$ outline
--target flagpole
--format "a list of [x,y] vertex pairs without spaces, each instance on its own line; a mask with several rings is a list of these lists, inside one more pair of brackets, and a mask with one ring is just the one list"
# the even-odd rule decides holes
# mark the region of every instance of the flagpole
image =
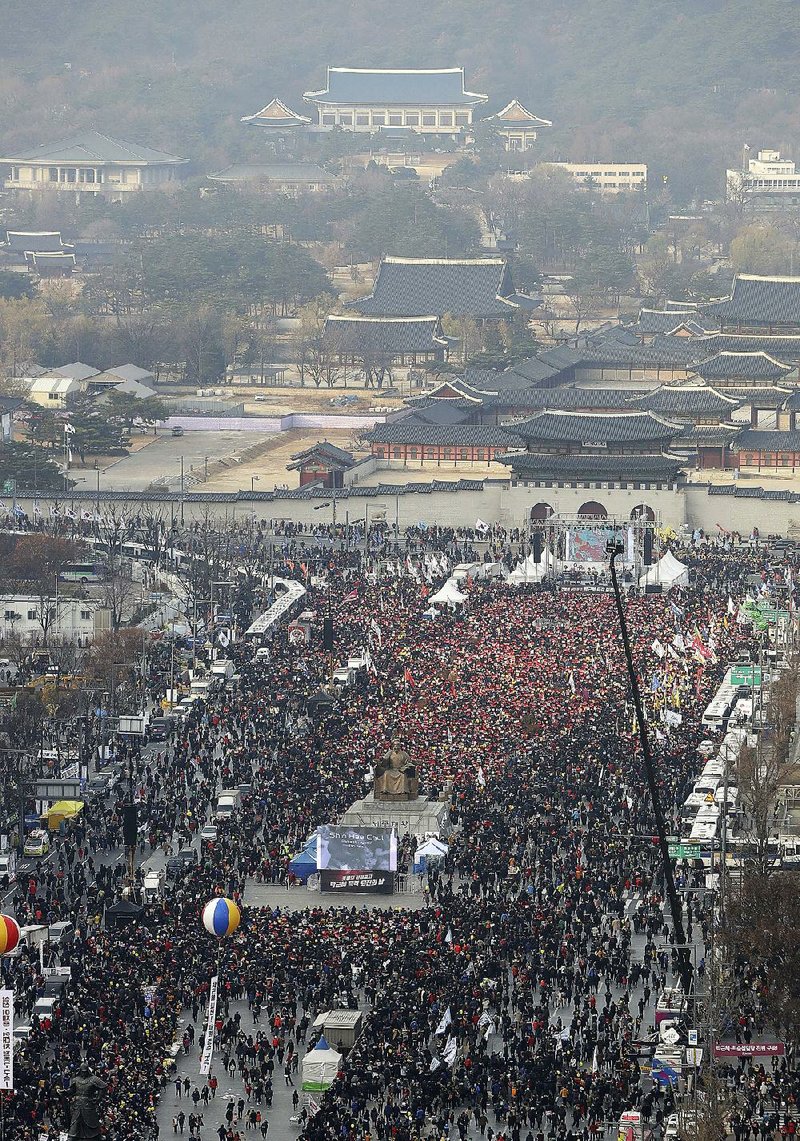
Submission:
[[611,539],[608,547],[609,565],[622,639],[641,745],[646,777],[655,819],[667,895],[679,957],[678,964],[682,987],[688,1002],[692,991],[692,969],[682,921],[682,908],[677,894],[666,834],[665,824],[649,742],[646,722],[637,675],[633,659],[615,563],[615,559],[623,550],[621,543]]

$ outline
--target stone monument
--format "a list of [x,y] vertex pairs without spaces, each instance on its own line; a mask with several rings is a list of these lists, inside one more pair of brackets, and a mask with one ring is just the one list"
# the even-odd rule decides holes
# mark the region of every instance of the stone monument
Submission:
[[72,1114],[68,1137],[73,1141],[96,1141],[101,1135],[101,1126],[98,1104],[101,1093],[107,1088],[106,1083],[91,1072],[87,1064],[83,1062],[80,1066],[71,1086],[72,1104]]

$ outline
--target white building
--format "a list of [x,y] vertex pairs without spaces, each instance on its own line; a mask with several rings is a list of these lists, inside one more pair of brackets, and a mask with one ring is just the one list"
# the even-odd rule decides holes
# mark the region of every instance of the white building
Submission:
[[95,636],[110,629],[110,611],[96,599],[63,596],[44,598],[31,594],[10,594],[0,598],[0,641],[12,634],[33,641],[42,641],[46,628],[49,641],[69,641],[81,646],[89,644]]
[[577,185],[595,189],[602,193],[616,193],[635,192],[645,188],[647,183],[647,166],[643,163],[621,163],[610,160],[604,163],[570,162],[551,162],[542,165],[559,168],[566,171]]
[[782,159],[778,150],[764,149],[759,151],[756,158],[747,158],[749,148],[744,148],[745,169],[739,171],[730,169],[726,170],[726,190],[728,199],[755,198],[763,205],[778,204],[800,204],[800,175],[793,160]]

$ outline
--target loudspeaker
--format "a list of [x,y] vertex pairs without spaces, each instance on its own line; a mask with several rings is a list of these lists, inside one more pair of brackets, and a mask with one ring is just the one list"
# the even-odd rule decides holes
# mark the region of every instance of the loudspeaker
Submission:
[[123,842],[125,847],[135,847],[137,843],[138,817],[138,809],[136,805],[125,805],[123,808]]
[[333,651],[334,647],[334,632],[333,619],[329,616],[325,616],[323,620],[323,648],[327,651]]
[[533,560],[537,563],[541,562],[543,545],[542,540],[542,535],[540,531],[534,530],[532,538]]
[[643,547],[643,561],[646,566],[652,565],[653,561],[653,538],[651,529],[644,530]]

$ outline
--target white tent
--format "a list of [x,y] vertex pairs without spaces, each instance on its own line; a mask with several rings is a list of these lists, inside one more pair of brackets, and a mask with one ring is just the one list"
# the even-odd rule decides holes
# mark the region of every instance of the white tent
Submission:
[[333,1082],[339,1069],[342,1057],[340,1053],[330,1047],[323,1035],[312,1050],[307,1053],[302,1062],[302,1089],[306,1091],[326,1091]]
[[468,578],[475,579],[489,577],[502,577],[505,569],[502,562],[475,562],[458,564],[454,569],[451,577],[459,581]]
[[455,605],[460,604],[466,601],[467,596],[460,591],[454,579],[451,577],[436,594],[430,596],[428,600],[429,604],[440,604]]
[[538,582],[545,576],[545,566],[544,562],[535,562],[531,551],[523,562],[518,563],[509,576],[508,581],[511,585],[519,585],[528,582]]
[[440,864],[448,852],[450,847],[444,842],[434,837],[430,837],[418,846],[414,855],[413,870],[417,874],[425,870],[432,864]]
[[647,572],[639,578],[639,586],[659,584],[665,589],[678,585],[688,585],[688,568],[673,556],[672,551],[667,551],[658,562],[648,568]]

